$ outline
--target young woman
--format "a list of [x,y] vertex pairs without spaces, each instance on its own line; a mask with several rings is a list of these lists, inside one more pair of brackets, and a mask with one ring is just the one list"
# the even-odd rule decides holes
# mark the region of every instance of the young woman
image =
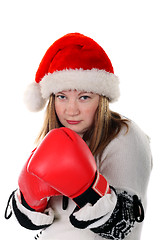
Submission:
[[[152,165],[152,158],[148,138],[134,122],[109,109],[109,103],[117,100],[119,96],[119,81],[115,74],[110,60],[105,52],[94,40],[79,33],[75,33],[66,35],[59,39],[48,49],[39,66],[34,83],[30,85],[25,95],[25,101],[31,111],[40,111],[48,100],[44,124],[37,140],[37,146],[25,164],[19,177],[19,189],[13,192],[10,198],[9,203],[19,223],[24,227],[34,230],[41,229],[41,232],[34,238],[51,240],[72,239],[76,240],[85,239],[89,240],[114,239],[139,240],[146,208],[146,193]],[[6,219],[11,215],[6,212]]]

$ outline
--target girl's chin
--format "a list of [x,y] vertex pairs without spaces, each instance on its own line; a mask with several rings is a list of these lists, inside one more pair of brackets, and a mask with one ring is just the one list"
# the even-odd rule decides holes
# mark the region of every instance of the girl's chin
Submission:
[[79,136],[83,137],[84,131],[79,129],[75,126],[65,126],[68,128],[72,130],[78,134]]

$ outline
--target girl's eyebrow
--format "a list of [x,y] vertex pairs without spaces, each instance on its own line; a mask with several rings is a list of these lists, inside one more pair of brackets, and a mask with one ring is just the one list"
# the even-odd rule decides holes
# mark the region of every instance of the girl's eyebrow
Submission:
[[58,94],[65,94],[62,92],[57,92],[59,93],[55,93]]
[[81,92],[77,95],[86,94],[93,94],[90,92]]
[[[90,95],[88,94],[92,95],[94,93],[90,92],[87,92],[83,91],[85,92],[82,91],[78,93],[78,97],[79,96],[83,94],[85,94]],[[60,94],[65,95],[65,92],[61,91],[63,92],[59,92],[54,95]]]

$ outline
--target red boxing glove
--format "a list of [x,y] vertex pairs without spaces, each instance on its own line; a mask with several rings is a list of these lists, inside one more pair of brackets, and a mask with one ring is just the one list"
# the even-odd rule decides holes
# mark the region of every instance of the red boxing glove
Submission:
[[41,211],[42,212],[46,209],[47,203],[48,202],[47,197],[53,196],[56,195],[60,195],[60,193],[58,192],[50,186],[43,181],[39,179],[35,176],[27,172],[27,170],[28,164],[33,154],[36,149],[32,151],[31,155],[25,164],[23,168],[19,177],[18,183],[21,194],[19,197],[21,202],[25,205],[26,203],[33,209],[37,211]]
[[106,180],[97,170],[96,163],[94,158],[90,150],[87,145],[78,134],[67,128],[58,128],[50,131],[43,140],[31,158],[28,167],[28,171],[44,181],[60,192],[64,195],[74,200],[79,207],[83,206],[89,202],[93,204],[101,197],[107,192],[110,193],[110,189],[108,184]]

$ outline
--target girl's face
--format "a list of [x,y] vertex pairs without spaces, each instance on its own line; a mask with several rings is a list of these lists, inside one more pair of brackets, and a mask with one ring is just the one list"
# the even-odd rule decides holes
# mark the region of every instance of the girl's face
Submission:
[[59,120],[63,126],[69,128],[77,133],[81,136],[82,136],[87,129],[92,125],[95,114],[96,111],[99,103],[99,95],[97,94],[79,91],[73,90],[69,91],[63,91],[56,94],[55,95],[55,107],[56,113],[59,119]]

